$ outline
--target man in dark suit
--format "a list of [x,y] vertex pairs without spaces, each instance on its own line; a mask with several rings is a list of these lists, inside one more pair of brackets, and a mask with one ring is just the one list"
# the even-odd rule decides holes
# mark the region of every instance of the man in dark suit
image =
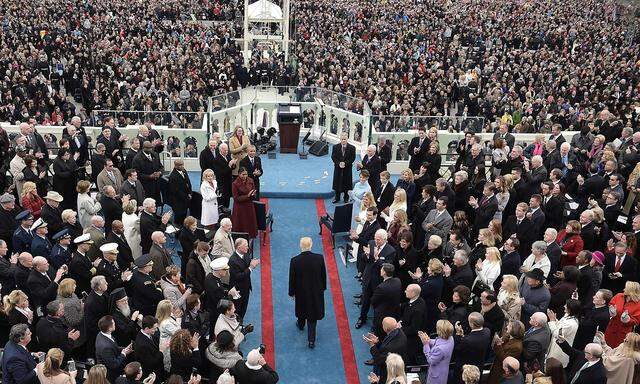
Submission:
[[380,382],[386,382],[386,358],[390,353],[394,353],[398,354],[402,357],[406,356],[407,348],[407,338],[402,329],[398,327],[397,321],[392,317],[385,317],[382,322],[382,327],[385,334],[384,338],[380,341],[379,337],[371,333],[366,334],[363,338],[370,347],[370,351],[372,358],[365,363],[374,366],[376,371],[380,373]]
[[258,267],[260,261],[251,257],[247,240],[243,238],[238,238],[235,242],[235,251],[231,256],[228,261],[230,276],[229,283],[231,287],[235,287],[240,292],[240,298],[235,301],[237,315],[241,318],[244,318],[247,308],[250,294],[252,289],[251,280],[251,272]]
[[256,148],[254,145],[250,145],[248,149],[248,155],[240,161],[240,168],[243,168],[247,170],[249,177],[251,177],[254,182],[256,192],[254,196],[254,200],[259,201],[260,199],[260,178],[263,174],[263,170],[262,166],[261,159],[257,154]]
[[545,359],[544,360],[550,341],[551,335],[547,323],[547,315],[541,312],[536,312],[531,315],[529,323],[531,326],[525,334],[523,341],[523,349],[522,356],[526,366],[533,368],[532,367],[536,364],[543,366]]
[[373,190],[374,197],[376,201],[376,207],[378,208],[378,212],[381,212],[387,208],[392,204],[394,198],[395,188],[390,181],[390,175],[388,171],[384,171],[380,173],[380,186],[377,190]]
[[37,313],[45,314],[45,310],[44,306],[49,302],[56,299],[58,284],[62,278],[66,274],[66,270],[62,267],[57,270],[54,275],[53,271],[50,271],[48,259],[38,256],[33,258],[33,267],[27,279],[27,285],[30,296],[30,300]]
[[444,303],[449,303],[454,288],[459,285],[464,285],[470,289],[474,280],[473,272],[469,264],[468,260],[467,252],[463,250],[459,250],[454,253],[453,261],[454,269],[447,265],[444,266],[444,282],[447,290],[443,292],[442,296]]
[[4,240],[8,244],[12,244],[12,237],[19,225],[19,223],[15,218],[22,210],[15,202],[15,197],[11,194],[5,193],[0,196],[0,239]]
[[527,255],[531,252],[531,245],[537,237],[534,226],[530,219],[526,217],[528,206],[526,203],[518,203],[515,211],[515,215],[511,215],[506,221],[503,227],[503,235],[505,239],[517,237],[520,245],[519,250],[522,254]]
[[142,325],[141,329],[136,336],[135,341],[133,345],[134,349],[134,357],[136,361],[140,362],[143,370],[143,375],[146,376],[153,372],[155,372],[160,375],[164,372],[163,359],[163,354],[159,351],[158,321],[155,317],[148,315],[143,317],[141,325]]
[[220,204],[228,209],[232,193],[232,172],[236,165],[237,160],[231,158],[227,144],[224,143],[219,146],[219,150],[213,164],[214,166],[213,170],[215,174],[218,188],[221,194],[219,201]]
[[188,175],[185,169],[183,160],[177,159],[174,163],[174,168],[170,174],[168,180],[168,196],[167,202],[171,207],[174,213],[174,222],[178,225],[182,225],[185,218],[186,218],[191,201],[192,193],[192,186]]
[[425,318],[426,314],[426,303],[421,296],[421,288],[419,284],[410,284],[405,290],[405,297],[409,300],[401,305],[401,318],[399,322],[403,331],[407,338],[407,350],[406,363],[409,365],[414,365],[423,360],[418,356],[422,356],[422,344],[418,336],[418,332],[426,328]]
[[527,197],[540,193],[541,183],[548,179],[548,174],[547,170],[543,164],[542,156],[537,155],[532,157],[529,165],[525,162],[525,168],[530,168],[527,184]]
[[365,269],[366,259],[363,248],[368,245],[371,240],[373,240],[375,233],[380,229],[380,225],[378,221],[378,209],[375,207],[368,207],[366,215],[366,220],[360,233],[358,235],[355,231],[351,231],[349,238],[359,244],[357,258],[356,266],[358,273],[355,277],[360,278]]
[[462,325],[458,324],[455,325],[456,333],[454,336],[455,341],[452,361],[455,363],[454,371],[454,375],[451,375],[455,383],[462,383],[461,376],[462,370],[464,365],[468,364],[476,366],[482,372],[485,360],[486,352],[488,351],[491,340],[491,332],[488,328],[484,327],[484,317],[478,312],[471,312],[468,317],[468,321],[471,331],[465,336]]
[[395,257],[395,250],[387,241],[388,234],[385,230],[380,229],[375,232],[374,240],[370,241],[368,245],[363,247],[364,255],[366,255],[365,268],[362,277],[362,287],[361,306],[360,316],[355,326],[357,330],[366,323],[372,296],[375,288],[382,282],[381,270],[383,263],[388,263],[393,264]]
[[364,157],[361,162],[356,162],[356,167],[358,171],[365,169],[369,172],[370,176],[368,181],[372,191],[376,193],[380,187],[381,179],[381,164],[380,159],[377,153],[376,145],[369,145],[367,149],[367,153]]
[[[84,136],[81,131],[80,133],[74,125],[70,125],[64,129],[68,132],[63,132],[63,136],[69,140],[69,148],[72,154],[72,158],[75,153],[79,153],[79,156],[76,160],[76,164],[80,167],[84,166],[89,158],[89,144],[88,139],[85,132]],[[83,130],[84,133],[84,127]]]
[[573,343],[573,347],[579,350],[583,350],[586,345],[592,342],[597,331],[605,330],[609,322],[610,318],[608,306],[612,296],[611,290],[601,289],[596,292],[591,301],[593,305],[592,308],[585,310],[583,316],[580,317],[579,324]]
[[592,300],[595,293],[594,284],[594,272],[590,264],[592,256],[591,252],[584,250],[578,253],[575,260],[580,273],[580,276],[577,283],[578,300],[581,302],[583,310],[590,308],[593,306]]
[[153,267],[153,263],[149,254],[144,254],[137,258],[134,262],[136,269],[132,275],[129,286],[131,305],[134,310],[138,310],[143,316],[155,314],[158,303],[164,298],[161,289],[155,285],[156,281],[150,274]]
[[520,254],[518,250],[520,249],[520,242],[517,237],[508,237],[505,241],[503,248],[504,250],[501,262],[501,276],[498,280],[502,281],[502,276],[507,275],[513,275],[519,278],[520,274],[519,268],[522,266],[522,262]]
[[390,146],[386,145],[386,139],[379,135],[377,145],[377,153],[380,159],[382,172],[387,170],[387,164],[392,160],[392,154]]
[[201,171],[201,175],[206,169],[210,169],[214,170],[215,164],[215,159],[217,155],[217,150],[218,142],[211,138],[208,142],[208,146],[204,148],[201,152],[199,156],[199,163]]
[[125,171],[129,169],[132,169],[133,165],[133,161],[140,151],[141,145],[141,140],[137,137],[133,137],[130,142],[130,146],[127,151],[124,161],[124,167]]
[[171,212],[166,212],[162,217],[156,214],[156,201],[151,198],[148,198],[143,201],[143,210],[140,215],[140,225],[141,245],[143,253],[148,253],[152,245],[152,241],[151,236],[154,232],[159,231],[164,232],[171,216]]
[[159,181],[163,171],[163,167],[157,154],[153,151],[153,145],[149,142],[145,142],[143,145],[143,151],[137,154],[133,161],[132,167],[138,172],[139,178],[145,191],[145,198],[152,198],[159,202],[161,201],[160,189],[160,185]]
[[548,140],[550,141],[553,140],[556,144],[557,148],[558,147],[563,144],[562,143],[566,142],[566,140],[563,135],[562,132],[562,126],[559,124],[553,124],[551,127],[551,133]]
[[477,238],[478,231],[483,228],[487,228],[495,213],[498,209],[498,202],[495,196],[495,186],[492,182],[488,182],[484,185],[482,198],[479,202],[475,197],[471,196],[469,201],[470,206],[475,210],[475,214],[472,237],[473,239]]
[[340,137],[340,143],[333,146],[331,156],[332,161],[334,165],[333,180],[333,184],[332,188],[335,192],[335,196],[333,203],[337,203],[340,199],[341,194],[344,194],[344,203],[349,200],[348,192],[353,188],[353,182],[352,169],[356,154],[355,146],[348,143],[348,133],[342,133]]
[[[64,225],[62,221],[61,215],[62,211],[59,203],[63,201],[63,197],[58,193],[54,191],[49,191],[44,198],[45,204],[42,208],[40,218],[46,222],[48,226],[49,230],[52,235],[58,232],[63,229]],[[5,220],[1,216],[0,219]]]
[[46,305],[47,315],[39,320],[36,326],[36,332],[39,348],[46,352],[52,348],[59,348],[65,353],[65,362],[70,358],[74,342],[80,337],[80,331],[76,329],[71,329],[63,323],[63,318],[65,311],[64,305],[61,301],[55,300]]
[[380,274],[382,281],[374,289],[371,298],[371,304],[374,313],[373,324],[373,332],[379,337],[383,337],[382,323],[382,319],[386,317],[392,317],[398,319],[400,316],[400,304],[402,300],[402,284],[399,278],[393,276],[395,272],[395,268],[393,264],[385,263],[381,265]]
[[603,353],[602,347],[595,343],[590,343],[585,346],[584,351],[571,347],[567,341],[562,336],[558,336],[556,341],[562,350],[569,358],[569,363],[567,367],[567,381],[572,384],[607,384],[607,371],[603,364],[601,357]]
[[513,196],[515,204],[522,202],[527,202],[527,195],[526,182],[523,178],[522,169],[520,168],[514,168],[511,170],[511,174],[513,177],[513,189],[514,193]]
[[[108,235],[112,229],[112,224],[115,220],[119,220],[122,218],[123,210],[123,203],[117,195],[115,188],[109,185],[104,187],[102,195],[99,200],[105,220],[105,234]],[[127,203],[129,201],[129,197],[125,197],[123,202]]]
[[635,281],[637,277],[638,262],[631,256],[627,255],[627,244],[620,241],[615,244],[614,250],[615,252],[615,257],[606,257],[604,265],[603,274],[602,287],[611,290],[614,294],[622,292],[627,281]]
[[544,213],[541,208],[542,197],[538,193],[531,196],[529,203],[529,211],[527,215],[531,220],[534,226],[536,238],[539,238],[543,234],[545,227],[546,218]]
[[430,140],[427,136],[425,127],[418,127],[418,136],[413,138],[410,143],[408,148],[408,152],[410,156],[409,167],[414,173],[418,173],[421,165],[424,161],[429,149],[430,144]]
[[594,163],[590,167],[587,177],[580,176],[582,175],[577,176],[576,181],[578,185],[577,196],[581,201],[586,202],[589,196],[593,196],[598,198],[602,195],[604,190],[607,186],[607,180],[600,174],[598,172],[597,164]]
[[133,258],[132,251],[124,235],[124,228],[123,223],[119,220],[114,220],[112,223],[112,230],[106,238],[106,243],[113,243],[117,244],[118,253],[117,258],[118,265],[126,269],[130,268],[134,260]]
[[9,340],[4,348],[2,359],[2,382],[8,384],[35,384],[39,383],[36,373],[36,363],[35,359],[28,350],[27,347],[31,341],[32,333],[26,324],[16,324],[11,327],[9,334]]
[[138,172],[134,169],[127,169],[125,173],[126,180],[124,180],[120,191],[120,195],[124,197],[124,196],[128,195],[131,200],[135,200],[138,207],[141,206],[145,198],[145,192],[143,187],[141,183],[138,179]]
[[508,124],[504,123],[501,123],[498,128],[497,132],[493,135],[492,141],[495,143],[496,140],[500,138],[504,139],[506,143],[509,148],[513,148],[515,143],[515,136],[508,132]]
[[545,227],[550,227],[558,230],[562,227],[563,211],[563,206],[559,199],[552,194],[553,186],[552,182],[545,182],[541,184],[542,200],[542,210],[545,216]]
[[560,270],[560,262],[562,254],[562,249],[556,241],[557,237],[557,231],[553,228],[547,228],[544,233],[543,239],[547,245],[546,253],[551,265],[550,270],[548,277],[548,281],[551,286],[557,281],[554,275],[556,271]]
[[593,211],[589,209],[587,209],[580,214],[579,221],[582,226],[580,236],[584,243],[583,249],[592,251],[596,250],[595,247],[597,240],[599,237],[596,232],[596,224],[594,221],[595,215]]
[[111,334],[115,329],[115,323],[111,315],[105,315],[98,322],[98,327],[100,331],[96,337],[95,346],[96,363],[105,365],[107,369],[107,377],[110,382],[114,382],[115,379],[122,374],[127,357],[133,350],[132,344],[123,348],[117,345]]
[[104,276],[96,276],[91,279],[91,290],[86,299],[85,298],[84,311],[85,329],[84,333],[86,338],[86,346],[88,355],[91,356],[94,351],[96,337],[98,333],[98,320],[108,314],[108,301],[107,296],[108,284]]
[[297,319],[297,326],[301,331],[308,322],[308,344],[309,348],[314,348],[316,337],[316,327],[317,321],[324,318],[324,292],[326,289],[326,269],[323,256],[322,255],[311,252],[312,244],[311,238],[307,237],[303,237],[300,241],[301,253],[291,259],[289,271],[289,296],[295,300],[295,312]]

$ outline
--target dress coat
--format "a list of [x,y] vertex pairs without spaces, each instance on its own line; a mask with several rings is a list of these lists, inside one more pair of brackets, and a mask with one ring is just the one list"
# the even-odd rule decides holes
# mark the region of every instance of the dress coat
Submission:
[[320,320],[324,318],[324,292],[326,289],[326,269],[323,256],[309,251],[305,251],[291,259],[289,271],[289,296],[295,298],[295,314],[298,319],[313,320]]
[[200,192],[202,196],[202,204],[201,221],[202,225],[206,226],[218,224],[219,218],[219,214],[217,190],[217,181],[213,179],[213,183],[211,184],[203,180],[200,187]]
[[[334,164],[333,179],[333,184],[332,189],[339,193],[351,190],[353,185],[353,179],[352,170],[355,159],[355,152],[356,154],[355,146],[347,143],[344,154],[342,152],[342,144],[338,143],[332,147],[331,158]],[[346,163],[343,169],[338,165],[342,162]]]
[[166,229],[166,224],[162,223],[161,217],[156,214],[155,213],[151,214],[143,210],[140,215],[140,244],[142,248],[142,253],[148,253],[151,247],[152,243],[151,236],[154,231],[160,231],[164,232]]
[[253,198],[249,196],[250,191],[255,189],[253,180],[248,176],[244,182],[239,176],[233,183],[232,188],[234,201],[231,221],[234,223],[234,230],[237,232],[245,232],[249,234],[249,238],[252,239],[256,237],[257,231],[257,223],[254,205],[253,204]]
[[181,225],[187,213],[191,201],[192,187],[190,179],[186,171],[180,172],[175,169],[169,174],[168,183],[167,204],[170,205],[176,216],[181,218],[176,224]]
[[150,161],[144,152],[145,151],[140,151],[136,156],[133,161],[132,167],[137,171],[139,179],[145,191],[145,197],[154,198],[159,206],[161,205],[160,185],[159,178],[155,179],[150,176],[155,172],[163,172],[163,167],[156,152],[151,152],[150,154],[152,158]]
[[213,170],[215,174],[217,183],[221,194],[221,198],[220,203],[228,208],[231,195],[232,195],[232,167],[229,166],[229,162],[231,161],[231,157],[229,153],[225,156],[218,152],[213,164],[214,164]]
[[[259,156],[255,156],[252,163],[250,158],[251,157],[247,156],[240,161],[240,167],[246,169],[249,177],[253,179],[256,190],[256,195],[253,200],[259,200],[260,184],[260,177],[264,175],[264,172],[262,166],[261,159]],[[257,176],[253,174],[256,170],[260,172],[260,175]]]
[[[231,155],[233,159],[236,159],[239,165],[240,161],[246,157],[248,153],[248,147],[251,143],[247,135],[242,135],[241,139],[238,139],[237,135],[233,135],[229,140],[228,144]],[[237,176],[239,167],[235,167],[232,171],[233,176]],[[247,145],[244,148],[243,145]]]
[[369,170],[370,176],[368,180],[372,190],[374,193],[380,188],[381,180],[380,182],[381,164],[380,157],[376,154],[370,158],[368,154],[363,157],[362,163],[362,169]]
[[69,209],[77,209],[77,195],[76,186],[78,178],[78,167],[75,161],[71,159],[66,161],[59,157],[54,160],[53,165],[54,176],[53,177],[53,189],[62,195],[64,199],[60,205],[60,210]]
[[[605,340],[610,347],[615,348],[623,342],[627,333],[632,332],[635,326],[640,323],[640,302],[636,302],[631,300],[626,301],[623,293],[617,293],[612,299],[608,305],[615,307],[616,311],[615,315],[611,317],[605,332]],[[621,319],[623,312],[627,312],[630,318],[628,322],[624,323]]]

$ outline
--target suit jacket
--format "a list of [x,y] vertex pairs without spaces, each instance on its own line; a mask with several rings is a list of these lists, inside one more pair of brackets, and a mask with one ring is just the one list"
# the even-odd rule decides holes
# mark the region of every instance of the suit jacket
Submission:
[[545,227],[545,219],[546,221],[545,215],[542,209],[543,208],[539,208],[534,212],[533,212],[531,216],[531,220],[534,225],[535,230],[537,235],[541,237],[544,231]]
[[601,359],[595,364],[581,371],[575,382],[572,381],[580,369],[587,361],[584,355],[584,351],[571,347],[566,340],[559,344],[560,347],[565,354],[569,356],[569,363],[567,367],[567,382],[572,382],[572,384],[603,384],[607,383],[607,373]]
[[52,247],[52,245],[47,238],[43,238],[37,235],[34,235],[31,245],[31,253],[34,257],[37,256],[41,256],[49,259]]
[[79,295],[82,291],[89,292],[90,290],[90,279],[96,274],[96,269],[87,255],[83,255],[76,251],[73,254],[68,266],[69,270],[69,277],[73,278],[76,282],[76,293]]
[[392,154],[391,149],[389,146],[385,145],[382,146],[376,145],[377,149],[377,153],[380,159],[381,165],[381,170],[383,171],[387,170],[387,166],[389,162],[390,162],[392,158]]
[[610,320],[608,306],[602,306],[604,307],[587,309],[584,314],[580,319],[579,324],[572,346],[579,350],[583,350],[586,345],[592,342],[597,329],[602,330],[606,329]]
[[[56,298],[57,294],[58,284],[53,279],[51,271],[48,271],[46,276],[34,269],[30,273],[27,280],[27,284],[29,291],[31,303],[33,304],[34,308],[40,308]],[[47,311],[43,311],[43,313]]]
[[496,132],[493,136],[492,141],[494,142],[499,138],[503,138],[505,141],[507,146],[512,149],[514,147],[515,141],[515,136],[512,134],[508,132],[503,137],[501,133],[500,132]]
[[36,326],[36,331],[35,333],[37,337],[39,348],[47,351],[52,348],[60,348],[65,354],[65,356],[70,356],[73,344],[72,340],[68,338],[68,334],[71,329],[63,323],[62,319],[49,316],[45,316],[39,320]]
[[370,351],[374,365],[378,368],[381,373],[381,383],[386,377],[386,358],[391,353],[395,353],[406,359],[407,345],[407,338],[402,329],[394,329],[385,336],[378,344],[371,346]]
[[522,356],[525,362],[525,363],[532,364],[536,361],[540,364],[540,367],[544,366],[545,359],[544,358],[550,342],[551,336],[549,328],[545,326],[545,327],[533,330],[531,329],[525,333],[525,336],[523,340],[523,351]]
[[123,182],[119,192],[120,196],[129,195],[131,200],[135,200],[138,207],[141,206],[145,198],[145,192],[143,187],[140,181],[136,179],[135,188],[128,180]]
[[[260,189],[260,178],[264,173],[262,166],[261,159],[260,157],[256,155],[253,160],[254,160],[253,166],[249,157],[249,156],[244,157],[240,162],[240,167],[246,169],[248,173],[249,177],[253,179],[257,194]],[[260,175],[256,176],[253,174],[256,170],[260,171]]]
[[5,346],[2,358],[2,382],[8,384],[35,384],[39,383],[35,370],[36,362],[34,358],[26,348],[11,341],[9,341]]
[[252,257],[248,252],[242,257],[236,252],[234,252],[229,259],[228,263],[229,267],[230,278],[229,282],[230,286],[237,288],[243,297],[247,297],[249,292],[252,290],[251,277],[251,269],[249,268]]
[[105,221],[105,233],[108,234],[111,232],[111,226],[113,221],[117,220],[121,221],[123,212],[122,205],[120,199],[107,197],[106,195],[102,195],[99,201],[101,206]]
[[510,253],[506,253],[502,256],[501,265],[501,275],[507,275],[509,274],[514,275],[519,278],[520,274],[519,268],[522,266],[522,262],[521,257],[518,251],[515,251]]
[[546,254],[550,261],[551,265],[549,276],[551,278],[555,272],[559,270],[562,256],[562,250],[558,243],[554,241],[547,246]]
[[288,292],[289,296],[295,298],[295,311],[296,317],[300,319],[317,320],[323,319],[325,314],[324,309],[324,292],[326,289],[326,269],[323,255],[305,251],[296,256],[291,259],[289,269],[289,287]]
[[[375,232],[381,228],[379,223],[376,219],[372,223],[366,222],[363,224],[363,228],[356,241],[356,242],[362,246],[368,245],[370,241],[374,239]],[[364,251],[359,246],[359,252]]]
[[[430,144],[430,139],[426,137],[423,140],[422,145],[420,145],[420,137],[414,137],[411,141],[408,148],[408,152],[410,156],[409,166],[414,172],[419,169],[421,165],[424,161],[425,157],[428,152]],[[413,153],[417,147],[418,151],[417,153]]]
[[520,243],[519,251],[521,254],[528,255],[531,250],[531,245],[538,235],[535,229],[534,225],[530,219],[524,217],[519,225],[517,223],[517,218],[515,215],[511,215],[504,224],[503,229],[503,237],[505,240],[515,234]]
[[[190,205],[192,187],[190,179],[186,171],[182,172],[184,175],[183,177],[175,168],[170,174],[168,180],[169,181],[168,186],[167,202],[176,213],[186,213]],[[183,223],[176,223],[181,225]]]
[[368,182],[371,187],[372,191],[377,191],[380,187],[380,183],[381,164],[379,156],[375,153],[370,159],[367,153],[362,160],[362,169],[369,171],[370,175]]
[[23,252],[29,252],[31,247],[31,243],[33,239],[33,235],[30,230],[26,229],[19,225],[13,234],[12,240],[11,242],[13,246],[11,252],[17,253],[19,254]]
[[99,193],[103,193],[106,186],[113,186],[117,194],[117,192],[121,189],[124,179],[119,169],[113,167],[113,171],[114,181],[108,175],[106,169],[103,169],[97,176],[96,181]]
[[233,240],[230,233],[226,233],[221,227],[216,232],[213,239],[213,245],[211,251],[211,255],[218,257],[229,257],[233,254],[235,250]]
[[101,253],[100,248],[105,242],[105,236],[103,231],[93,226],[85,229],[84,232],[90,234],[90,237],[93,242],[87,254],[90,259],[94,260],[102,256],[102,251]]
[[124,235],[117,236],[114,232],[110,232],[106,239],[107,243],[116,243],[118,246],[118,250],[119,252],[117,258],[118,265],[125,269],[130,268],[134,260],[132,255],[132,251]]
[[136,336],[134,344],[134,356],[136,361],[141,363],[143,371],[143,376],[147,376],[152,372],[161,372],[164,370],[163,361],[163,354],[159,350],[159,340],[156,333],[150,338],[141,331],[139,331]]
[[211,169],[214,170],[215,164],[215,159],[218,152],[217,148],[213,151],[207,146],[200,152],[199,159],[199,164],[202,172],[207,169]]
[[459,376],[461,374],[463,365],[468,364],[474,365],[481,369],[483,368],[486,354],[489,348],[491,340],[491,331],[486,327],[482,328],[482,329],[470,332],[466,335],[462,337],[455,335],[454,338],[454,345],[453,360],[456,365],[456,371]]
[[98,320],[102,317],[108,314],[108,301],[107,294],[99,295],[94,291],[92,289],[85,300],[84,313],[84,319],[85,327],[84,334],[86,335],[87,343],[94,343],[94,342],[99,331],[97,325]]
[[483,228],[487,228],[490,222],[493,218],[495,214],[498,209],[498,203],[497,199],[494,195],[487,199],[483,195],[483,198],[478,201],[479,206],[475,211],[474,227],[476,231]]
[[114,382],[116,378],[122,374],[126,358],[121,352],[123,348],[119,347],[114,340],[107,337],[101,333],[98,333],[95,343],[95,348],[96,362],[105,365],[107,369],[107,377],[110,382]]
[[617,293],[622,292],[627,281],[636,281],[637,279],[638,262],[630,255],[626,255],[620,267],[619,271],[622,275],[622,277],[614,279],[609,278],[609,274],[615,272],[615,263],[616,259],[615,255],[610,255],[604,259],[605,261],[603,273],[602,288],[610,289],[614,295]]
[[140,215],[140,223],[141,245],[143,254],[145,253],[149,253],[152,243],[151,236],[154,231],[160,231],[164,232],[166,229],[166,224],[163,224],[160,216],[156,215],[155,213],[151,214],[143,210]]
[[172,264],[169,254],[166,248],[154,243],[150,248],[149,253],[154,263],[150,274],[154,279],[159,280],[166,272],[167,267]]
[[[428,213],[426,217],[422,223],[422,227],[425,232],[425,243],[431,235],[438,235],[444,242],[448,238],[449,232],[453,224],[453,220],[451,216],[446,209],[438,216],[438,212],[437,209],[433,209]],[[427,224],[431,223],[434,225],[431,229],[427,229]]]
[[528,192],[528,198],[532,195],[540,192],[540,187],[541,183],[548,179],[548,173],[546,168],[543,165],[539,167],[531,170],[529,176],[527,184]]
[[133,160],[132,168],[137,169],[138,177],[145,191],[145,197],[150,197],[155,199],[159,205],[161,201],[160,194],[160,187],[159,178],[155,179],[150,176],[155,172],[163,172],[163,167],[156,152],[151,152],[151,160],[148,159],[144,151],[140,151]]
[[377,207],[379,212],[383,210],[391,205],[393,201],[395,190],[395,188],[390,181],[389,183],[386,184],[383,191],[381,185],[379,188],[375,189],[372,188],[376,202]]
[[402,330],[408,338],[418,338],[417,332],[426,329],[425,319],[426,311],[426,305],[425,301],[422,297],[418,297],[413,303],[408,302],[401,304],[401,312]]
[[383,317],[393,317],[397,319],[400,317],[400,305],[403,295],[402,285],[400,279],[393,277],[381,282],[374,290],[370,301],[374,311],[374,324],[381,324]]
[[70,136],[66,133],[66,127],[62,135],[69,140],[69,148],[73,156],[76,153],[80,153],[80,155],[76,162],[79,166],[83,166],[89,158],[89,145],[86,134],[83,128],[83,132],[77,131],[76,136],[78,140],[77,144],[75,138]]
[[583,241],[583,249],[590,250],[595,250],[595,244],[597,243],[598,237],[596,234],[595,223],[591,222],[581,227],[582,229],[580,235]]
[[368,245],[369,247],[369,253],[366,257],[366,263],[363,275],[362,283],[364,287],[369,287],[372,291],[376,286],[382,282],[382,278],[380,275],[380,271],[382,264],[387,263],[393,264],[395,259],[395,249],[388,243],[385,244],[383,248],[380,249],[377,260],[374,259],[375,247],[375,240],[371,240]]
[[594,272],[591,266],[588,263],[587,265],[579,269],[580,273],[580,277],[577,284],[578,299],[581,301],[583,308],[589,308],[593,306],[592,298],[595,293],[594,284],[593,286],[594,276]]
[[600,198],[602,195],[604,190],[608,185],[607,181],[602,175],[598,174],[594,174],[587,177],[582,185],[578,187],[577,195],[585,201],[591,194],[596,198]]
[[564,209],[562,204],[558,198],[554,196],[551,196],[546,204],[544,202],[544,196],[543,199],[541,208],[544,213],[545,217],[545,227],[549,227],[554,228],[558,230],[561,229]]

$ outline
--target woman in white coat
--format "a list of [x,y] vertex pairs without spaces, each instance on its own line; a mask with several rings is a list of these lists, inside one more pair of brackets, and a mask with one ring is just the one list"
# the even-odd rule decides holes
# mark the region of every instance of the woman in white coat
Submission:
[[101,209],[101,204],[89,195],[90,181],[82,180],[77,183],[76,190],[78,193],[77,201],[78,221],[83,228],[88,228],[91,224],[91,217],[97,214]]
[[559,334],[566,340],[568,344],[572,346],[579,324],[577,317],[579,314],[581,309],[581,305],[579,301],[574,299],[567,299],[565,306],[565,314],[561,319],[557,320],[555,313],[551,310],[547,310],[549,321],[548,325],[551,332],[551,340],[546,358],[554,357],[560,361],[565,369],[569,363],[569,356],[564,353],[556,342]]
[[203,177],[200,188],[200,192],[202,197],[202,202],[201,223],[206,227],[211,227],[214,225],[218,224],[219,219],[217,187],[217,184],[214,173],[211,169],[206,169],[203,173]]
[[134,260],[142,255],[140,225],[140,220],[137,211],[137,204],[136,200],[130,200],[123,208],[122,221],[124,229],[124,236],[131,249]]

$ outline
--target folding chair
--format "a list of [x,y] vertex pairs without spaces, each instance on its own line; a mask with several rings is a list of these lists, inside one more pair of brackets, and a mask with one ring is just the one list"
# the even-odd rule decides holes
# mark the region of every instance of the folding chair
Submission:
[[336,205],[333,216],[327,213],[327,215],[320,218],[319,222],[320,232],[320,236],[322,233],[322,226],[324,225],[331,233],[333,246],[335,249],[335,235],[347,233],[351,230],[352,215],[353,203],[344,203],[346,204]]

